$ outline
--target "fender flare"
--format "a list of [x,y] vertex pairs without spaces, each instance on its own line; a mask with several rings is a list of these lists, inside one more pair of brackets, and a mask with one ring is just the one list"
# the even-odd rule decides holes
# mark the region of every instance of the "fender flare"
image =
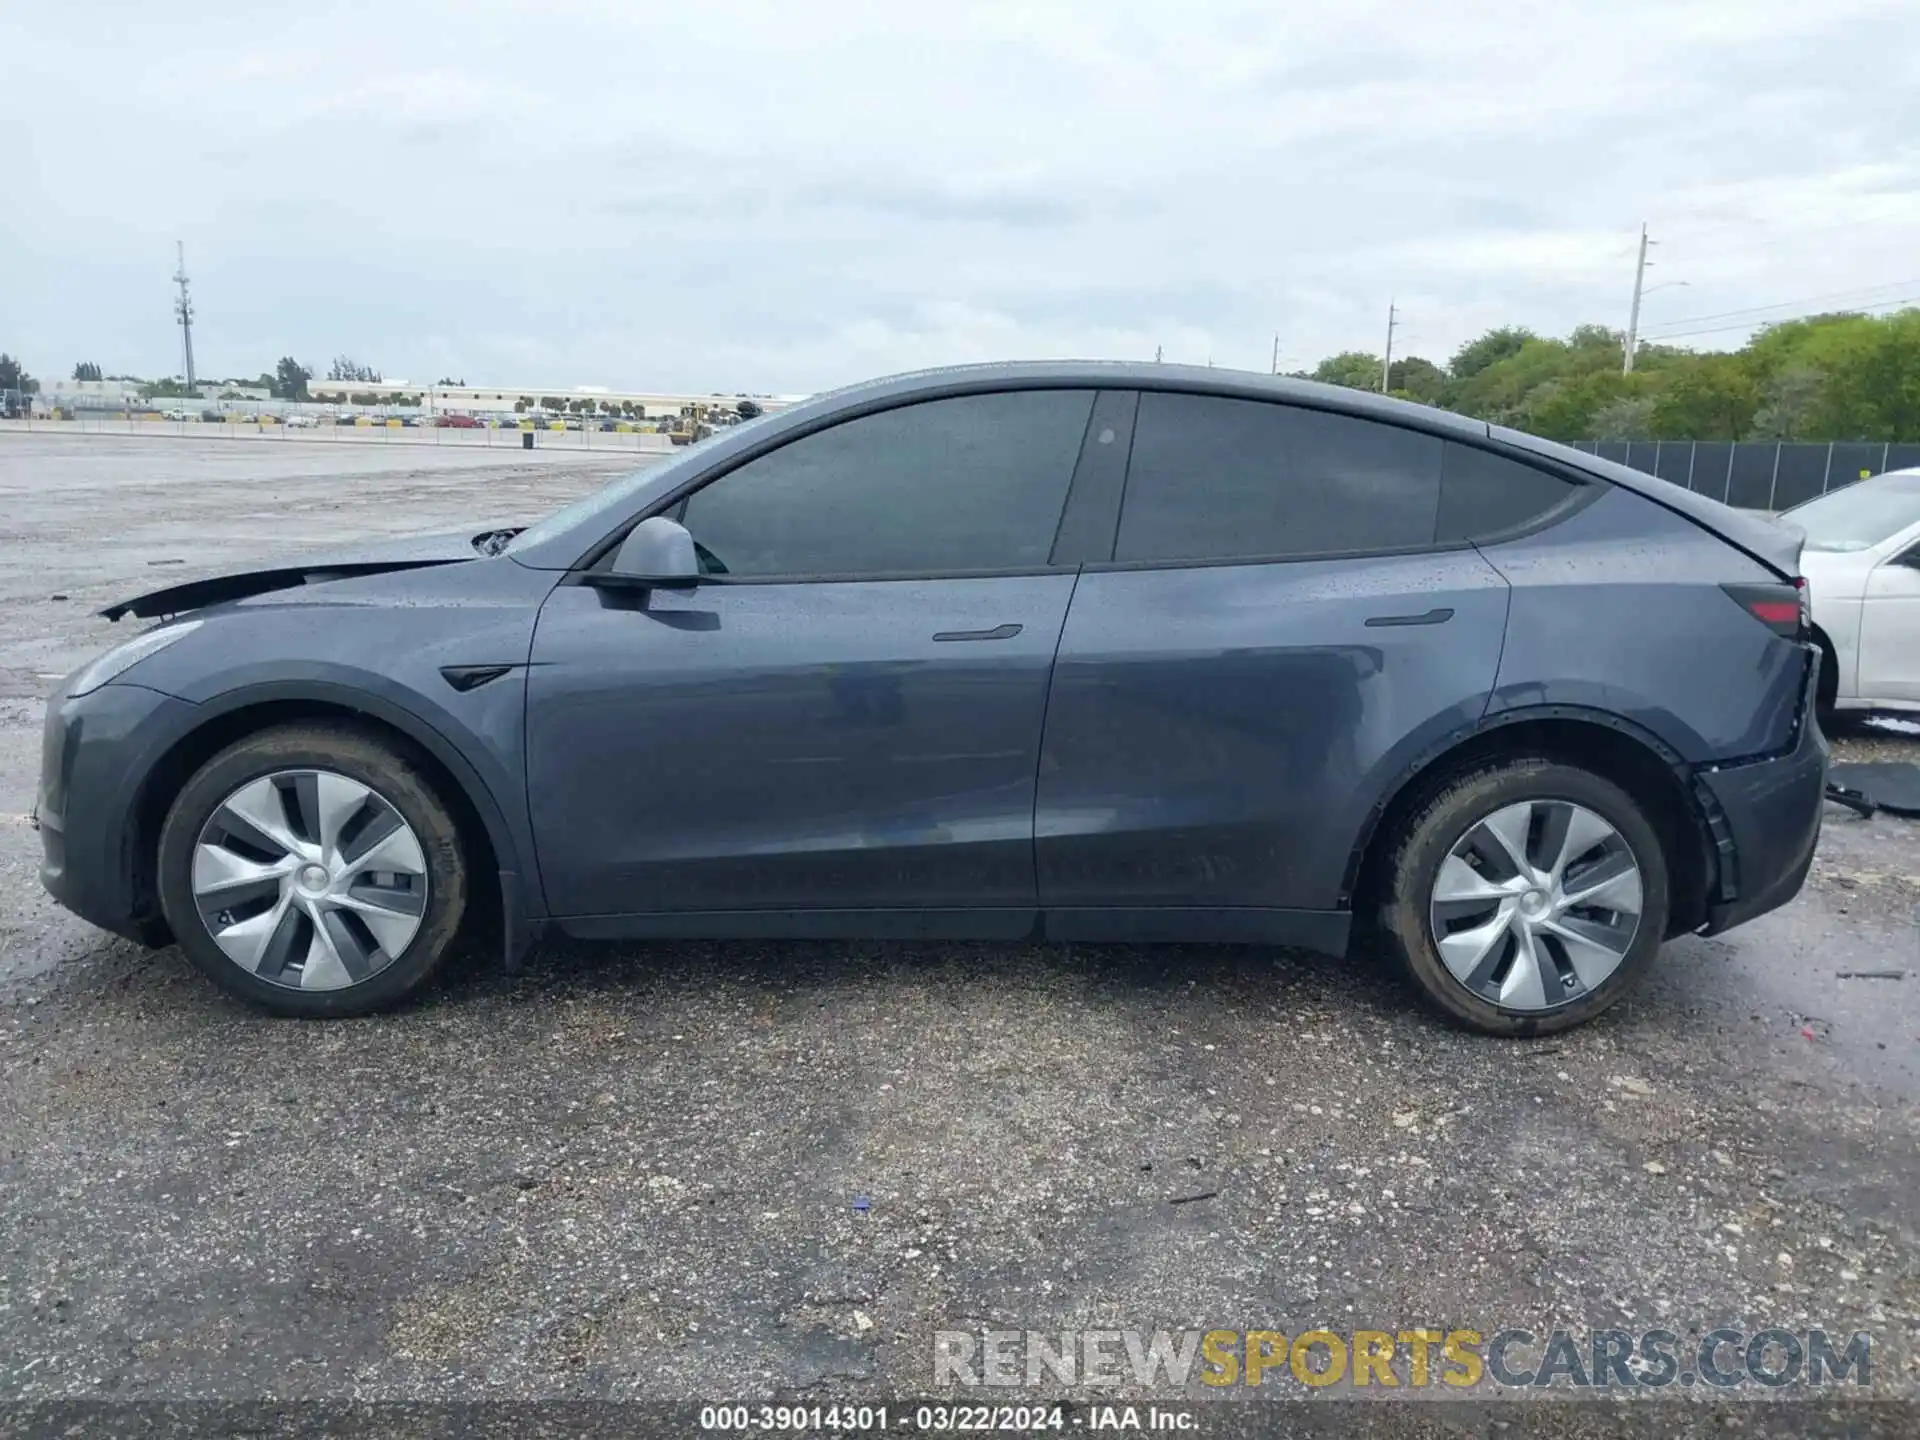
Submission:
[[528,846],[516,835],[498,796],[460,745],[439,728],[403,704],[360,688],[320,678],[265,680],[246,684],[197,703],[190,734],[217,718],[261,705],[292,702],[309,702],[363,714],[401,733],[433,757],[451,777],[485,830],[497,866],[506,964],[512,968],[536,940],[545,918],[538,870],[527,869],[534,858]]
[[1469,742],[1515,725],[1544,720],[1565,720],[1588,724],[1614,732],[1639,744],[1671,771],[1686,800],[1701,843],[1707,844],[1711,836],[1691,782],[1692,768],[1677,751],[1645,726],[1603,710],[1572,704],[1540,704],[1490,712],[1471,726],[1462,727],[1423,749],[1385,786],[1366,816],[1343,875],[1342,895],[1350,906],[1355,897],[1365,858],[1371,849],[1381,820],[1394,803],[1432,767]]

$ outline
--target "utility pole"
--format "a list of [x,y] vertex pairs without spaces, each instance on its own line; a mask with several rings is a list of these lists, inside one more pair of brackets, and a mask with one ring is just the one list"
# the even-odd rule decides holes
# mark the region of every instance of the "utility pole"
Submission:
[[1397,324],[1397,306],[1390,300],[1389,319],[1387,330],[1386,347],[1381,376],[1380,393],[1384,394],[1388,392],[1394,332]]
[[1647,253],[1650,242],[1644,221],[1641,231],[1629,323],[1624,345],[1623,374],[1629,374],[1633,372],[1638,333],[1638,323],[1644,286],[1645,272],[1648,266]]
[[185,270],[183,243],[177,241],[178,259],[178,268],[174,279],[179,289],[179,296],[175,303],[175,312],[183,331],[185,382],[188,395],[193,395],[197,391],[191,333],[192,309],[189,292],[189,278]]
[[1154,359],[1156,363],[1161,363],[1162,359],[1162,346],[1156,344],[1156,349]]
[[1277,376],[1278,372],[1280,341],[1280,336],[1276,333],[1274,337],[1271,368],[1270,373]]

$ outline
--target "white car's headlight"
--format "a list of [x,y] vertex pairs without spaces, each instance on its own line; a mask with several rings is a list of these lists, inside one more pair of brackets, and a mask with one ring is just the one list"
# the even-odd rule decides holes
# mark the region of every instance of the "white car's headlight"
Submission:
[[66,692],[69,697],[83,696],[112,681],[135,664],[172,644],[198,628],[204,622],[194,619],[156,627],[97,657],[74,676],[67,686]]

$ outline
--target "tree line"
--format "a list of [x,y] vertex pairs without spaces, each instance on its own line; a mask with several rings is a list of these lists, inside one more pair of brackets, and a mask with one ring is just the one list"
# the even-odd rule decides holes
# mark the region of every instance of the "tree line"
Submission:
[[[1661,440],[1920,441],[1920,310],[1910,309],[1883,316],[1843,313],[1797,319],[1763,329],[1738,350],[1701,352],[1670,345],[1638,345],[1632,373],[1623,373],[1623,334],[1594,324],[1578,327],[1565,338],[1544,337],[1522,327],[1496,327],[1459,348],[1445,367],[1415,355],[1392,363],[1387,376],[1389,393],[1558,440]],[[1334,355],[1296,376],[1362,389],[1380,389],[1382,357],[1355,351]]]
[[[1445,366],[1415,355],[1393,361],[1387,376],[1388,393],[1558,440],[1657,440],[1920,441],[1920,308],[1879,316],[1838,312],[1765,327],[1736,351],[1699,351],[1656,343],[1637,346],[1633,372],[1623,373],[1623,335],[1600,325],[1582,325],[1562,339],[1514,326],[1497,327],[1460,347]],[[1366,390],[1380,389],[1382,357],[1348,350],[1296,376]],[[252,382],[278,399],[308,401],[314,370],[289,356]],[[524,396],[514,406],[515,412],[632,413],[625,408],[572,397]],[[370,405],[376,396],[352,390],[351,382],[378,383],[378,370],[341,355],[330,368],[329,380],[349,382],[330,395]],[[0,353],[0,390],[35,391],[38,385],[15,358]],[[184,393],[177,381],[157,381],[142,388],[151,397]],[[100,379],[100,366],[82,361],[73,368],[76,379]]]

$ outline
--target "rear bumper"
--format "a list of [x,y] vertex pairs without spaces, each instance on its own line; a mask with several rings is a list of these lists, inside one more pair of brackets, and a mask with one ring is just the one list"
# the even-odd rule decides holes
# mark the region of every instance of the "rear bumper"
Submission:
[[1804,687],[1795,745],[1784,755],[1697,771],[1695,781],[1718,860],[1718,882],[1702,934],[1716,934],[1784,905],[1798,893],[1810,868],[1820,831],[1830,747],[1813,717],[1818,665],[1810,664]]

